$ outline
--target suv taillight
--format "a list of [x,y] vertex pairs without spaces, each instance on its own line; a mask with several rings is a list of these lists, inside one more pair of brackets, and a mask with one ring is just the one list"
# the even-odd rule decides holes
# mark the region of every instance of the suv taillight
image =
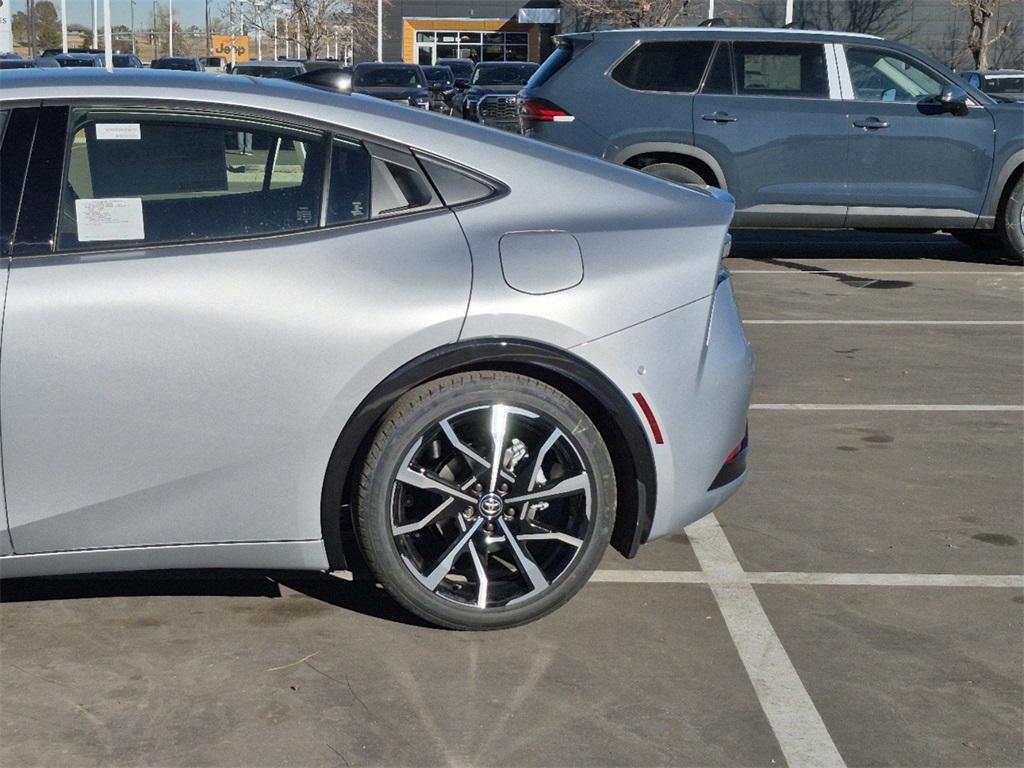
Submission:
[[520,101],[520,115],[524,123],[535,122],[570,122],[574,120],[574,116],[570,114],[560,107],[547,100],[539,98],[526,97]]

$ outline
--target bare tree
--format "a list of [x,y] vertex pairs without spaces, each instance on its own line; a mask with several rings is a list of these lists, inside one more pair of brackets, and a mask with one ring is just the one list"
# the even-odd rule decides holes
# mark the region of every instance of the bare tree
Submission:
[[997,30],[993,29],[998,0],[952,0],[953,7],[962,11],[966,11],[969,17],[969,25],[967,40],[967,47],[974,59],[976,67],[983,70],[990,68],[990,53],[993,45],[1007,35],[1012,24],[1011,20],[1006,21]]
[[621,28],[660,27],[670,26],[681,18],[688,15],[690,0],[565,0],[563,6],[569,6],[575,14],[577,28],[586,29],[602,26]]
[[[817,29],[878,35],[891,39],[904,39],[912,33],[909,23],[911,7],[905,0],[794,0],[793,22],[808,24]],[[779,27],[785,23],[780,2],[760,0],[750,0],[745,3],[752,11],[757,23],[764,26]]]
[[[248,0],[244,3],[229,1],[221,11],[231,19],[239,19],[242,26],[248,30],[260,30],[265,37],[271,41],[294,43],[310,60],[329,53],[336,34],[339,39],[365,49],[375,48],[377,28],[377,0]],[[384,0],[384,6],[389,5],[389,0]]]

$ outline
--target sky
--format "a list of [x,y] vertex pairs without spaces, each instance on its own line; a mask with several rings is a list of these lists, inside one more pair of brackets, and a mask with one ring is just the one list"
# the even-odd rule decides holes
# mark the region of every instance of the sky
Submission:
[[[202,27],[205,22],[205,0],[173,0],[174,11],[179,24],[185,27],[196,25]],[[92,0],[65,0],[67,9],[68,23],[92,26]],[[130,0],[110,0],[112,24],[130,26],[131,16]],[[153,0],[137,0],[135,7],[135,23],[137,29],[149,28],[153,4]],[[219,17],[227,6],[227,0],[209,0],[211,18]],[[20,10],[25,11],[27,7],[27,0],[10,0],[12,15]],[[103,0],[97,0],[98,26],[103,27]],[[60,0],[51,0],[57,9],[60,14]],[[159,0],[160,4],[166,6],[168,0]]]

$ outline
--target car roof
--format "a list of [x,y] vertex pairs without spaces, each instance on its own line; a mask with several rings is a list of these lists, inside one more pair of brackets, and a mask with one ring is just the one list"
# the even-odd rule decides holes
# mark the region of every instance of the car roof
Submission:
[[246,66],[257,67],[281,67],[294,68],[302,65],[302,62],[288,60],[282,61],[254,60],[256,61],[241,61],[236,63],[236,67]]
[[418,68],[419,64],[404,62],[380,62],[374,61],[372,62],[361,62],[354,65],[357,67],[366,67],[370,66],[384,68]]
[[975,74],[987,78],[1011,78],[1024,76],[1024,70],[1002,69],[998,70],[968,70],[960,74]]
[[677,39],[683,37],[698,39],[757,39],[774,38],[818,40],[825,39],[863,39],[882,40],[879,36],[860,33],[834,31],[746,27],[667,27],[665,28],[644,28],[608,30],[567,34],[558,36],[564,38],[624,37],[629,39],[640,37],[652,39],[665,38]]
[[523,62],[495,61],[486,61],[482,62],[478,62],[476,66],[513,66],[532,65],[537,66],[535,62],[521,61]]

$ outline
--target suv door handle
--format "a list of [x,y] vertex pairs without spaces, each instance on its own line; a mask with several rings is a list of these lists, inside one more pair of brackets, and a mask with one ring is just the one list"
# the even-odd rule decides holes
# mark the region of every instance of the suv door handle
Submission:
[[702,120],[711,122],[724,123],[736,122],[737,118],[729,115],[724,112],[713,112],[715,113],[702,115]]
[[853,123],[854,127],[862,128],[870,130],[876,130],[890,127],[890,122],[880,120],[876,117],[869,117],[863,120],[858,120]]

